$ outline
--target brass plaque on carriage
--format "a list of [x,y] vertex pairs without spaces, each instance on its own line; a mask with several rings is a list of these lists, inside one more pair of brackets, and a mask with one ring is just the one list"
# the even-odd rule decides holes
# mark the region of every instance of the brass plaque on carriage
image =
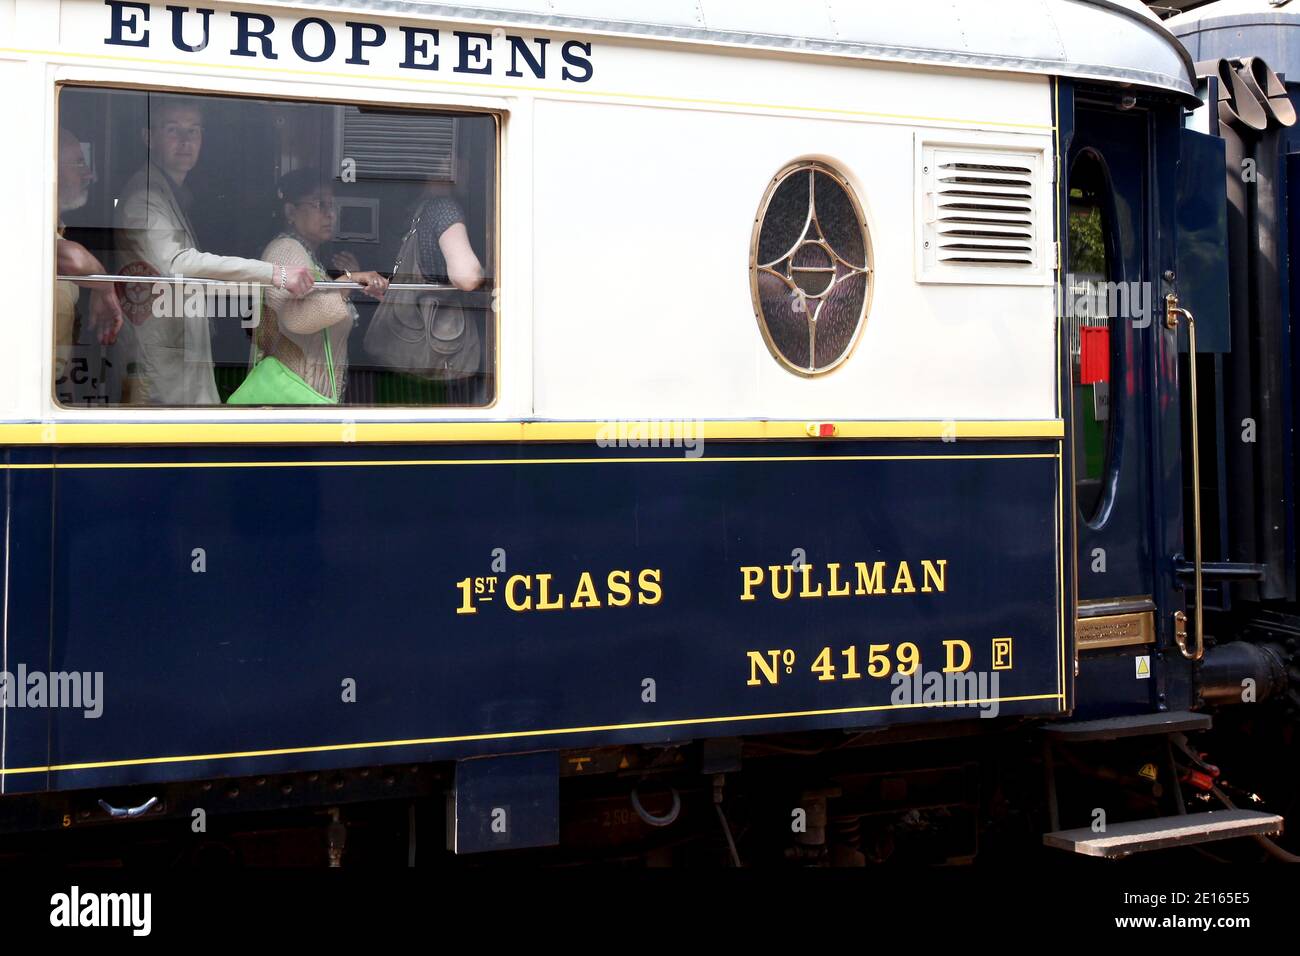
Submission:
[[1154,611],[1145,611],[1080,619],[1076,623],[1076,642],[1079,650],[1087,650],[1122,646],[1152,644],[1155,640]]

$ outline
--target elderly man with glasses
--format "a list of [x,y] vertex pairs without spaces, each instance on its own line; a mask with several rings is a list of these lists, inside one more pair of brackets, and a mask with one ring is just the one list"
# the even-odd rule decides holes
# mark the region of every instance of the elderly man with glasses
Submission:
[[[63,213],[79,209],[86,204],[94,174],[86,162],[80,142],[70,130],[61,128],[59,132],[58,155],[58,199],[60,219],[56,237],[57,271],[59,275],[82,276],[101,274],[106,271],[98,259],[81,244],[64,238]],[[114,341],[123,323],[123,315],[113,288],[103,283],[83,283],[90,291],[90,323],[99,342],[106,345]],[[80,297],[78,282],[62,281],[56,284],[56,325],[55,336],[58,358],[66,360],[76,341],[77,309]]]

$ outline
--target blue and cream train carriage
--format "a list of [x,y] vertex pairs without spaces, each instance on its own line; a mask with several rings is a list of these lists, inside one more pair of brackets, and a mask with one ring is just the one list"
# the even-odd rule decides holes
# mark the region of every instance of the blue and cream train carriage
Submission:
[[[302,3],[0,0],[0,82],[10,95],[0,178],[9,185],[0,251],[11,275],[0,332],[4,523],[0,824],[13,851],[162,832],[184,848],[216,840],[236,854],[251,811],[280,811],[328,831],[337,863],[345,827],[397,809],[409,840],[443,823],[454,852],[557,846],[545,853],[860,862],[894,853],[953,860],[997,844],[1119,854],[1158,846],[1193,811],[1199,839],[1280,833],[1274,810],[1208,812],[1194,800],[1208,764],[1181,736],[1210,726],[1204,707],[1286,658],[1205,617],[1207,596],[1235,568],[1201,526],[1201,486],[1215,487],[1213,360],[1185,358],[1192,312],[1204,355],[1225,355],[1228,321],[1224,145],[1194,124],[1207,91],[1185,50],[1139,2],[1065,0],[905,4],[503,0],[490,6],[336,0]],[[274,326],[294,347],[312,403],[229,401],[266,358],[263,331]],[[374,338],[405,301],[410,358],[383,356]],[[302,242],[311,291],[270,255],[276,235]],[[1294,598],[1292,512],[1284,509],[1280,579]],[[1246,788],[1253,766],[1229,747],[1210,756]],[[1287,692],[1285,675],[1249,697],[1261,715]],[[391,280],[384,304],[362,295],[355,271]],[[317,340],[327,347],[330,389],[308,376]],[[1109,843],[1092,839],[1093,807],[1110,813]],[[468,250],[479,271],[461,282],[455,262]]]

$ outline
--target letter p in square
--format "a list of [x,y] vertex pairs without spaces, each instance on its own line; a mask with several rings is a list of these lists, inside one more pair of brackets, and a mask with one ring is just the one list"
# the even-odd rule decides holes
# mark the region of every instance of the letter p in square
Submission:
[[992,669],[996,671],[1012,670],[1012,637],[1003,638],[994,638],[992,642],[993,661]]

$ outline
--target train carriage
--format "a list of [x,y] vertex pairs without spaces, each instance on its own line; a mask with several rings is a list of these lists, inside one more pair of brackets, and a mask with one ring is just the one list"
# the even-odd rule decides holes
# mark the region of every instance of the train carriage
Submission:
[[[1210,726],[1202,703],[1258,673],[1262,651],[1237,648],[1206,677],[1194,315],[1212,349],[1229,324],[1225,158],[1220,140],[1184,126],[1208,93],[1185,49],[1138,2],[1003,0],[990,18],[986,6],[920,2],[887,12],[833,0],[798,7],[711,0],[492,4],[0,1],[0,78],[14,96],[0,170],[11,184],[3,258],[24,278],[8,291],[13,319],[1,326],[0,443],[5,487],[0,829],[184,828],[194,814],[333,809],[333,858],[343,854],[339,807],[417,806],[445,818],[454,852],[651,845],[659,829],[699,827],[715,851],[857,863],[889,854],[902,818],[945,821],[912,829],[939,859],[971,856],[1006,803],[988,768],[1012,766],[1040,808],[1005,825],[1085,854],[1124,853],[1180,841],[1278,833],[1272,812],[1203,812],[1187,837],[1182,734]],[[309,392],[318,332],[329,374],[310,402],[239,401],[272,342],[290,341]],[[1136,796],[1061,782],[1081,760],[1134,762],[1143,769]],[[276,236],[302,239],[316,270],[309,293],[267,257]],[[1105,847],[1073,827],[1106,802],[1122,828]],[[290,317],[331,308],[346,319],[289,336]],[[384,301],[363,296],[353,273],[383,274]],[[812,811],[812,832],[790,832],[791,807]],[[456,275],[463,249],[479,270]]]

